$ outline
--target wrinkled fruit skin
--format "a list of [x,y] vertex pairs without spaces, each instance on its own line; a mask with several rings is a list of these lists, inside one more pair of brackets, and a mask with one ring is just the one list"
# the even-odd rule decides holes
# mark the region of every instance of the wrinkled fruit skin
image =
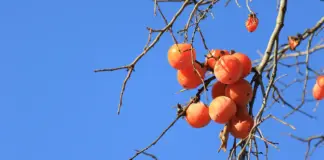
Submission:
[[205,78],[206,68],[201,67],[199,64],[195,63],[194,64],[196,71],[194,69],[192,65],[187,68],[182,70],[178,70],[177,73],[177,78],[178,82],[183,88],[188,89],[193,89],[197,87],[201,84],[202,84],[202,80]]
[[319,86],[318,84],[315,84],[312,91],[313,91],[312,94],[313,92],[313,96],[315,100],[323,100],[324,98],[324,88]]
[[222,124],[224,124],[230,121],[230,120],[236,113],[236,105],[233,100],[225,96],[221,96],[214,98],[209,107],[209,115],[211,119],[217,123]]
[[190,105],[186,111],[186,115],[185,118],[186,120],[189,124],[191,126],[194,128],[201,128],[207,126],[211,120],[209,116],[209,110],[207,106],[203,103],[201,102],[197,102],[199,103],[194,103]]
[[245,23],[246,28],[248,31],[249,32],[253,32],[257,29],[259,22],[259,21],[255,14],[249,14],[248,18]]
[[219,82],[217,82],[213,85],[212,89],[211,93],[212,91],[212,97],[213,99],[219,96],[225,96],[225,92],[226,84],[224,84],[218,81]]
[[243,78],[247,77],[250,73],[252,69],[252,62],[250,58],[246,55],[242,53],[240,53],[238,52],[232,55],[235,57],[241,62],[243,69],[241,78]]
[[231,135],[235,137],[236,138],[243,139],[247,138],[248,135],[252,128],[254,124],[254,122],[251,116],[247,115],[242,115],[244,116],[235,116],[231,119],[230,124],[230,131]]
[[291,50],[295,50],[297,46],[298,46],[300,41],[299,42],[298,38],[290,36],[288,38],[288,43]]
[[211,52],[206,55],[206,65],[212,69],[214,69],[216,61],[218,61],[219,58],[225,55],[229,55],[229,52],[227,50],[223,50],[217,49],[215,50],[211,50]]
[[185,43],[181,44],[175,44],[170,47],[168,51],[168,61],[171,66],[175,69],[179,70],[184,69],[190,66],[196,59],[196,52],[194,48],[191,49],[192,45],[190,44]]
[[232,84],[236,82],[240,79],[242,75],[243,69],[241,62],[235,57],[231,55],[227,55],[223,56],[216,62],[214,70],[215,78],[216,76],[217,80],[225,84]]
[[225,96],[226,96],[232,99],[237,105],[242,106],[246,106],[251,99],[253,94],[252,87],[247,80],[243,79],[240,79],[239,81],[233,84],[228,84],[225,90]]

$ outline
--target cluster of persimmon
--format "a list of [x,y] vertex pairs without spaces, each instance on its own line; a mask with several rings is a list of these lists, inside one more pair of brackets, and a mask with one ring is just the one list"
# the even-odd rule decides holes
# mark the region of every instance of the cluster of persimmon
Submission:
[[323,100],[324,98],[324,75],[320,75],[322,76],[318,76],[316,80],[316,82],[313,87],[313,95],[314,99],[319,100]]
[[232,135],[237,138],[243,139],[247,137],[254,124],[253,118],[248,113],[247,105],[252,98],[252,87],[249,82],[245,78],[250,74],[252,67],[252,63],[249,57],[245,54],[233,51],[230,52],[226,50],[218,49],[211,50],[206,56],[205,62],[201,63],[196,60],[196,52],[192,45],[184,43],[182,44],[175,44],[171,46],[168,52],[168,60],[170,65],[177,70],[177,80],[182,87],[186,89],[194,89],[203,83],[206,71],[211,70],[218,81],[212,86],[211,95],[213,100],[208,106],[201,101],[189,105],[186,111],[185,120],[194,128],[201,128],[207,126],[211,120],[219,124],[228,124],[229,130]]

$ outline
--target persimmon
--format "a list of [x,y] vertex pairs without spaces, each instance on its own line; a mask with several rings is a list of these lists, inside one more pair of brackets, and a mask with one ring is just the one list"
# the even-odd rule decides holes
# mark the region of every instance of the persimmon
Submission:
[[214,69],[216,61],[218,61],[219,58],[224,55],[229,55],[229,52],[227,50],[215,49],[213,50],[211,50],[210,53],[209,52],[206,56],[206,60],[205,61],[206,65],[210,67],[212,69]]
[[200,64],[196,63],[194,63],[195,68],[194,69],[193,65],[189,66],[189,67],[182,70],[178,70],[177,73],[177,79],[179,83],[183,88],[188,89],[193,89],[197,87],[201,84],[204,79],[206,71],[206,68],[202,67]]
[[221,82],[225,84],[232,84],[239,80],[241,78],[243,70],[242,64],[241,63],[235,56],[231,55],[224,55],[216,62],[214,70],[215,77]]
[[319,87],[324,88],[324,75],[320,75],[322,76],[318,76],[316,80],[316,83]]
[[219,82],[217,82],[213,85],[212,89],[211,93],[212,91],[212,97],[213,99],[219,96],[225,96],[225,92],[226,84],[224,84],[218,81]]
[[252,69],[252,63],[250,58],[245,54],[238,52],[237,52],[232,55],[235,57],[241,62],[243,69],[241,78],[244,78],[249,75]]
[[231,135],[235,137],[236,138],[243,139],[247,138],[254,124],[253,118],[249,115],[241,114],[243,115],[235,116],[231,119],[231,120],[229,124],[229,128]]
[[202,102],[200,101],[201,102],[191,104],[186,111],[186,114],[185,118],[186,120],[189,124],[191,126],[194,128],[200,128],[204,127],[209,124],[209,123],[211,120],[209,116],[209,110],[207,106]]
[[246,106],[251,99],[253,94],[252,87],[248,81],[244,79],[241,79],[235,83],[227,85],[225,89],[225,96],[226,96],[232,99],[237,105],[242,106]]
[[292,36],[288,36],[288,43],[291,50],[295,50],[296,48],[300,43],[300,39],[298,37]]
[[313,95],[314,99],[319,100],[320,100],[324,99],[324,88],[319,86],[317,83],[314,85],[312,92],[313,90]]
[[250,32],[254,32],[257,28],[259,23],[259,19],[257,17],[255,13],[252,13],[248,15],[248,18],[245,22],[245,26],[249,33]]
[[192,49],[192,45],[187,43],[183,43],[179,44],[175,44],[170,47],[168,51],[168,61],[170,65],[174,68],[178,70],[187,68],[188,67],[196,60],[196,51],[193,47]]
[[[185,75],[188,75],[197,74],[197,70],[198,72],[202,77],[207,70],[205,66],[198,63],[199,62],[194,62],[193,65],[191,63],[187,68],[179,70],[180,71]],[[203,76],[202,78],[204,78]]]
[[248,110],[246,106],[242,106],[236,105],[237,107],[237,111],[235,115],[240,117],[241,116],[249,115],[249,114]]
[[233,100],[225,96],[218,96],[210,103],[209,108],[209,115],[211,119],[217,123],[222,124],[229,122],[229,120],[236,114],[237,108],[236,110],[236,105]]

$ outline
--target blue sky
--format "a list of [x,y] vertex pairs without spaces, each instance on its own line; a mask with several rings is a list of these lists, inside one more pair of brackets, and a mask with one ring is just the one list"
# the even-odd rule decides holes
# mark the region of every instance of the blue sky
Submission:
[[[121,115],[116,115],[122,81],[126,75],[126,70],[108,73],[93,73],[94,69],[119,66],[128,64],[141,52],[147,39],[147,26],[157,29],[164,26],[161,17],[153,17],[153,2],[148,0],[144,1],[109,1],[99,0],[87,1],[81,0],[57,1],[31,0],[0,1],[0,70],[2,75],[0,81],[0,160],[107,160],[128,159],[134,154],[134,150],[143,148],[154,140],[176,116],[176,109],[171,107],[178,103],[186,103],[195,90],[175,95],[181,88],[176,79],[176,71],[169,66],[167,60],[167,50],[174,43],[167,32],[158,44],[138,64],[126,90]],[[259,58],[257,50],[263,52],[275,24],[276,12],[276,1],[253,1],[251,6],[258,14],[260,21],[259,27],[255,33],[248,33],[243,25],[248,13],[242,0],[242,8],[238,8],[233,2],[225,9],[223,1],[216,5],[213,11],[215,19],[210,18],[201,24],[209,48],[233,49],[246,53],[253,59]],[[193,129],[184,120],[180,120],[159,143],[147,152],[155,154],[159,159],[225,159],[227,153],[216,153],[220,143],[217,135],[223,126],[211,122],[207,127],[200,129]],[[317,120],[310,119],[298,113],[286,120],[298,129],[295,131],[271,119],[261,126],[267,138],[279,143],[280,151],[270,147],[269,159],[302,159],[307,145],[287,137],[285,133],[293,133],[302,137],[317,134],[323,134],[323,104],[313,115],[318,116]],[[285,25],[280,36],[280,43],[286,43],[287,35],[294,35],[314,25],[324,14],[324,2],[315,1],[289,1]],[[298,95],[301,83],[284,92],[286,97],[294,104],[298,104]],[[290,111],[287,107],[276,105],[265,113],[281,117]],[[161,6],[169,20],[179,7],[177,3],[162,4]],[[321,61],[324,57],[320,52],[310,58],[312,67],[316,69],[323,67]],[[291,73],[284,81],[290,81],[296,76],[294,67],[288,70],[283,68],[277,74]],[[178,29],[184,26],[190,9],[189,7],[175,25]],[[198,40],[195,44],[199,60],[203,60],[203,56],[206,52]],[[315,103],[311,102],[304,105],[304,110],[311,113]],[[323,149],[319,149],[311,159],[320,159]],[[258,109],[261,103],[259,94],[255,105]],[[309,80],[309,91],[315,80]],[[138,159],[145,160],[150,158],[140,155]],[[300,50],[305,50],[305,45],[301,45]],[[265,148],[259,142],[260,149]],[[178,36],[179,41],[184,40]]]

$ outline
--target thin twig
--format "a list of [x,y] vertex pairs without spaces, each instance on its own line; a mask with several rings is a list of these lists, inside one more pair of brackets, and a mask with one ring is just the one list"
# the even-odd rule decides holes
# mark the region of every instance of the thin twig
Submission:
[[317,51],[324,49],[324,44],[320,45],[318,45],[314,47],[313,48],[308,50],[307,52],[307,50],[303,52],[297,52],[288,54],[284,54],[281,58],[282,59],[286,58],[295,57],[303,56],[309,54],[311,54]]
[[[159,5],[157,4],[156,6],[164,21],[167,26],[168,24],[168,22],[161,9]],[[175,37],[172,30],[172,27],[169,27],[168,29],[175,44],[178,44],[178,42]]]
[[251,9],[249,5],[249,0],[246,0],[246,4],[247,8],[248,9],[250,13],[254,13]]
[[311,148],[311,142],[315,140],[319,140],[318,143],[315,144],[312,153],[317,147],[318,149],[319,144],[323,143],[324,141],[324,135],[315,136],[311,136],[305,139],[303,138],[301,138],[291,134],[287,134],[291,137],[300,141],[308,143],[307,144],[307,148],[305,154],[305,160],[307,160],[309,158],[310,154],[309,152]]
[[190,23],[191,22],[193,17],[199,6],[204,0],[200,0],[194,7],[191,12],[187,22],[183,30],[184,30],[185,34],[184,32],[184,42],[187,42],[188,40],[188,30]]
[[256,154],[254,154],[256,158],[256,160],[259,160],[259,157],[258,146],[255,138],[253,138],[254,146]]
[[116,70],[123,69],[128,69],[128,73],[126,77],[122,86],[122,90],[120,96],[120,100],[117,113],[118,115],[120,114],[120,110],[122,106],[122,101],[124,93],[126,86],[127,83],[130,78],[130,77],[134,70],[134,68],[137,62],[145,55],[150,51],[150,49],[154,47],[157,43],[161,37],[175,22],[180,15],[184,10],[189,3],[189,0],[185,0],[185,1],[181,7],[177,12],[169,23],[169,24],[164,27],[155,38],[151,44],[150,42],[150,45],[144,47],[144,48],[143,52],[136,57],[132,63],[126,66],[116,68],[108,69],[103,69],[95,70],[95,72],[99,72]]
[[292,125],[276,117],[272,115],[269,115],[269,117],[274,119],[283,124],[289,127],[294,130],[296,130],[296,128]]
[[288,118],[291,115],[301,108],[305,102],[306,90],[308,80],[309,72],[309,50],[311,46],[312,41],[314,34],[311,34],[311,35],[308,42],[307,48],[306,61],[305,59],[306,64],[305,79],[303,89],[302,100],[300,104],[300,106],[299,104],[297,108],[296,106],[296,109],[292,110],[291,112],[284,116],[284,119]]
[[279,149],[276,145],[279,143],[276,143],[269,141],[263,137],[260,137],[256,135],[252,135],[257,138],[258,138],[268,144],[269,144],[279,151]]
[[[156,156],[152,154],[145,152],[141,153],[143,154],[150,157],[155,160],[158,160]],[[135,150],[137,152],[141,152],[139,150]]]
[[[269,150],[268,143],[264,141],[266,151],[265,154],[266,160],[268,159],[268,152]],[[264,136],[260,128],[258,128],[256,129],[258,134],[259,134],[261,138],[264,138]]]
[[[274,47],[274,56],[275,58],[273,64],[274,65],[271,77],[266,91],[264,92],[262,88],[262,90],[263,96],[263,100],[262,105],[259,111],[256,116],[255,121],[257,122],[251,130],[249,135],[247,139],[245,140],[247,141],[252,138],[252,136],[254,132],[257,127],[265,119],[261,119],[262,114],[266,105],[268,96],[272,86],[275,80],[277,69],[278,59],[277,61],[278,47],[278,37],[281,30],[283,26],[285,13],[286,11],[286,5],[287,1],[285,0],[281,0],[281,4],[279,12],[277,18],[277,22],[274,30],[272,35],[271,35],[265,55],[256,70],[258,74],[261,75],[264,69],[268,62],[268,60],[272,52],[272,51]],[[243,146],[241,151],[238,156],[239,158],[243,157],[244,150],[247,145],[247,143],[246,142],[244,146]],[[262,80],[255,84],[256,88],[260,83],[263,87]],[[261,79],[260,76],[259,76],[258,77],[256,73],[257,79]],[[251,108],[251,104],[250,102],[250,106]]]
[[274,43],[274,42],[278,37],[280,32],[284,25],[284,23],[286,11],[287,0],[281,0],[280,2],[280,6],[278,16],[277,15],[276,25],[274,29],[273,33],[272,33],[267,46],[264,56],[261,61],[258,67],[257,66],[257,70],[260,74],[263,71],[269,59],[273,49]]
[[167,132],[181,117],[185,115],[187,108],[193,103],[199,100],[200,98],[200,94],[204,91],[204,87],[205,87],[215,79],[215,77],[208,78],[210,79],[205,80],[205,85],[207,85],[200,88],[199,88],[194,98],[192,98],[188,104],[179,112],[177,116],[169,125],[165,130],[163,130],[161,134],[150,144],[145,148],[136,153],[134,156],[129,159],[130,160],[132,160],[142,153],[144,152],[156,144]]
[[236,3],[239,8],[241,8],[240,4],[239,4],[238,0],[235,0]]
[[285,105],[292,109],[297,111],[303,114],[308,117],[314,119],[312,118],[316,118],[315,117],[311,115],[304,111],[303,111],[300,109],[297,110],[296,108],[287,101],[286,101],[282,95],[280,93],[278,88],[274,85],[273,86],[274,91],[278,94],[277,95],[278,98],[273,98],[277,101],[279,97],[280,101]]

